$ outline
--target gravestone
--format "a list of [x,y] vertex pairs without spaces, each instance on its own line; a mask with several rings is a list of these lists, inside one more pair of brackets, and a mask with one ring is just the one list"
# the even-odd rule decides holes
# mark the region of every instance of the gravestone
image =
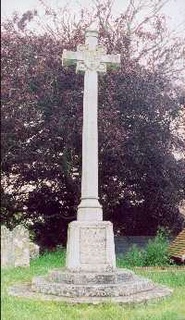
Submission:
[[77,64],[76,70],[84,73],[83,119],[82,154],[82,169],[81,200],[78,207],[77,220],[70,223],[68,230],[67,249],[66,268],[50,270],[48,275],[36,277],[32,279],[32,283],[28,285],[18,285],[11,288],[9,292],[13,295],[25,297],[25,296],[49,300],[64,301],[75,303],[99,303],[107,301],[120,302],[138,302],[169,295],[172,291],[165,287],[156,285],[150,280],[137,276],[131,271],[124,269],[117,269],[116,265],[114,240],[112,223],[108,221],[102,221],[102,208],[98,198],[98,138],[97,117],[98,95],[98,73],[106,73],[107,66],[118,65],[120,62],[120,55],[112,55],[106,54],[106,49],[98,44],[98,31],[96,26],[92,25],[86,29],[85,40],[85,45],[79,45],[76,52],[63,50],[63,65],[70,64]]
[[13,266],[14,262],[13,249],[12,233],[8,228],[7,230],[6,226],[1,226],[1,266],[4,267],[9,267]]
[[38,245],[32,242],[29,242],[29,251],[30,259],[35,259],[39,257],[40,249]]
[[29,244],[30,240],[29,239],[29,231],[24,227],[21,225],[19,225],[15,227],[12,232],[13,244],[14,265],[15,267],[22,266],[29,266],[30,264]]
[[24,226],[20,225],[18,225],[11,231],[7,228],[5,226],[1,226],[1,266],[4,267],[13,267],[24,266],[26,267],[30,265],[30,260],[39,256],[39,246],[30,241],[29,236],[29,232]]

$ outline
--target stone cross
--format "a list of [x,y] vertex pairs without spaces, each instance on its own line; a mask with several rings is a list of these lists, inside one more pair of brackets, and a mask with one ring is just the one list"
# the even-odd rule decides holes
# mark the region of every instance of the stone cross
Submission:
[[98,193],[98,134],[97,117],[98,95],[98,72],[105,73],[107,69],[107,66],[116,65],[120,64],[120,54],[112,55],[106,54],[106,49],[102,46],[98,44],[98,28],[93,24],[88,28],[86,29],[85,38],[85,45],[77,45],[77,50],[76,52],[64,50],[62,57],[63,65],[77,64],[76,71],[81,71],[85,73],[84,78],[83,110],[83,126],[82,149],[82,171],[81,194],[81,202],[78,207],[77,220],[86,221],[91,221],[102,220],[102,207],[99,202]]
[[105,50],[97,45],[97,38],[98,34],[97,30],[92,27],[86,31],[86,37],[85,46],[79,46],[77,52],[70,52],[64,51],[63,58],[63,62],[73,61],[77,62],[77,70],[85,71],[84,88],[84,116],[83,139],[83,161],[82,184],[82,197],[78,212],[78,219],[69,223],[68,230],[66,258],[66,265],[65,269],[55,269],[49,271],[48,275],[33,278],[31,285],[17,285],[9,289],[10,294],[16,296],[21,296],[26,295],[37,299],[40,294],[45,299],[79,303],[125,302],[140,302],[145,301],[151,298],[157,298],[166,296],[172,293],[170,289],[157,286],[149,280],[136,276],[132,271],[116,269],[116,262],[113,229],[113,224],[109,221],[102,221],[102,210],[98,200],[98,148],[97,125],[97,72],[105,72],[107,63],[114,62],[119,62],[119,56],[112,56],[106,55]]

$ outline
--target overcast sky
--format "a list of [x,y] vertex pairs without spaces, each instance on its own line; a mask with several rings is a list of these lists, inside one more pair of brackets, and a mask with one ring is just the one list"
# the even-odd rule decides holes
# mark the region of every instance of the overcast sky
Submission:
[[[173,29],[181,28],[181,31],[185,33],[185,0],[170,0],[165,6],[162,11],[167,15],[168,19],[168,26]],[[38,0],[2,0],[1,4],[2,14],[2,18],[6,17],[10,17],[14,10],[22,13],[30,9],[35,9],[40,10],[41,7]],[[91,0],[69,0],[71,1],[63,0],[47,0],[47,3],[52,6],[62,6],[68,3],[71,8],[76,12],[80,6],[88,7],[92,2]],[[115,13],[122,12],[129,0],[114,0],[114,4],[113,8]]]

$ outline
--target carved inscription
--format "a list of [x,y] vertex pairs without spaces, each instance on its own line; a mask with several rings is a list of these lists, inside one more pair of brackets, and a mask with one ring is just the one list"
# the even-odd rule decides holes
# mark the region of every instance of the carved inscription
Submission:
[[83,264],[104,264],[107,262],[106,259],[106,228],[103,228],[88,227],[84,228],[80,228],[80,262]]

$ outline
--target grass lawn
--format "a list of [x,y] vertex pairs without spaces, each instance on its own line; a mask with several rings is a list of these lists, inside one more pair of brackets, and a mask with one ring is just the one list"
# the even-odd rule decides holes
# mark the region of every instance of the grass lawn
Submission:
[[58,251],[54,253],[48,253],[31,262],[30,268],[18,268],[2,270],[2,292],[1,296],[2,302],[1,306],[2,314],[1,320],[113,320],[185,320],[185,269],[172,267],[163,270],[161,269],[148,268],[148,269],[137,268],[133,269],[136,273],[149,278],[156,282],[166,285],[175,290],[172,296],[159,301],[151,301],[145,304],[130,305],[108,304],[93,305],[89,304],[78,305],[74,305],[58,302],[42,301],[38,301],[8,296],[7,293],[7,287],[19,282],[26,282],[31,281],[32,277],[38,275],[45,275],[49,269],[64,266],[65,256],[64,252]]

